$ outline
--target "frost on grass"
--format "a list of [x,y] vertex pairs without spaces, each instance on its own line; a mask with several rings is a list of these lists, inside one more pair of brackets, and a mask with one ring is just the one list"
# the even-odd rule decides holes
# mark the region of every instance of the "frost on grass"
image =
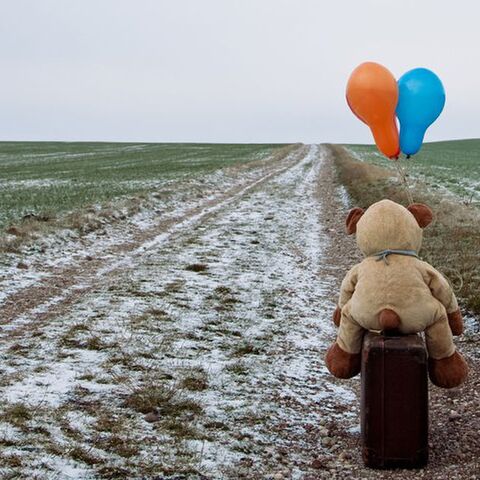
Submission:
[[[451,141],[440,148],[434,144],[424,145],[420,153],[407,160],[401,159],[400,164],[405,172],[409,183],[413,187],[419,184],[425,186],[430,190],[440,193],[445,198],[461,202],[467,205],[478,206],[480,201],[480,171],[478,167],[478,148],[462,146],[462,141]],[[355,160],[372,163],[383,168],[389,169],[397,175],[394,163],[387,161],[385,157],[373,147],[362,145],[344,147]]]
[[[314,194],[325,151],[314,146],[304,149],[290,168],[259,186],[241,192],[203,214],[198,214],[136,250],[134,260],[117,264],[117,270],[104,270],[101,287],[89,293],[67,313],[34,324],[17,340],[12,329],[3,332],[4,375],[1,392],[4,413],[0,421],[3,426],[1,473],[41,478],[62,474],[74,478],[131,478],[183,474],[189,479],[201,474],[214,478],[261,478],[277,472],[299,479],[310,469],[314,449],[320,450],[318,428],[325,429],[326,422],[337,419],[348,429],[355,429],[355,418],[350,404],[355,397],[348,387],[338,385],[327,373],[321,357],[335,330],[329,321],[333,304],[328,295],[332,279],[322,273],[326,261],[324,250],[327,240],[322,231],[322,213]],[[15,351],[6,352],[6,345],[19,344]]]
[[[130,196],[105,204],[95,204],[83,210],[70,213],[51,231],[40,223],[28,221],[12,228],[12,234],[2,234],[0,241],[1,258],[0,295],[0,304],[11,295],[23,289],[36,285],[42,280],[55,274],[52,270],[64,266],[76,266],[86,259],[108,259],[116,256],[110,251],[121,243],[134,242],[139,233],[155,228],[159,223],[171,221],[182,216],[209,201],[213,202],[230,189],[242,184],[247,184],[271,169],[267,162],[253,168],[238,170],[238,166],[203,172],[197,175],[178,174],[172,178],[160,178],[156,190],[146,195]],[[132,149],[141,149],[143,146],[133,146]],[[62,221],[69,227],[62,229]],[[27,242],[22,242],[23,237],[29,238]],[[59,152],[59,156],[66,155],[66,152]],[[258,154],[252,158],[262,157]]]

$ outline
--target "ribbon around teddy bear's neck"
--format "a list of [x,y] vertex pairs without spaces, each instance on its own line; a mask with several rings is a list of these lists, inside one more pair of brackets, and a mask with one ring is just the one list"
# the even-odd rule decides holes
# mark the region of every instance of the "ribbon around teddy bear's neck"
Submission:
[[417,258],[419,258],[417,252],[413,250],[403,250],[387,249],[380,252],[370,255],[373,257],[377,257],[377,261],[383,260],[387,266],[389,264],[388,263],[387,259],[388,255],[394,254],[410,256]]

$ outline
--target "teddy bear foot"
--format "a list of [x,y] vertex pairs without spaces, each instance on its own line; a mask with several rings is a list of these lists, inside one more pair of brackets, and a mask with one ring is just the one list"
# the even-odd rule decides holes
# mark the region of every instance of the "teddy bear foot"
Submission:
[[353,377],[360,372],[361,362],[361,357],[360,353],[356,354],[351,354],[342,350],[336,342],[328,349],[325,360],[329,372],[338,378],[342,378],[344,379]]
[[450,388],[457,387],[465,381],[468,373],[468,366],[462,355],[455,351],[451,356],[439,360],[431,358],[428,361],[428,367],[430,379],[436,386],[444,388]]

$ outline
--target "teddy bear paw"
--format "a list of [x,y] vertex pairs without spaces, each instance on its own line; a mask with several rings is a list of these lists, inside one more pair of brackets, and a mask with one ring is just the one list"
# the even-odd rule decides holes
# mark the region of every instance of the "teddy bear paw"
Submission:
[[456,336],[461,335],[463,332],[463,322],[462,315],[460,309],[457,309],[456,311],[448,314],[448,321],[452,334]]
[[360,353],[356,354],[351,354],[341,349],[339,345],[335,342],[328,350],[325,359],[326,365],[331,374],[339,378],[352,378],[360,372],[361,364],[361,357]]
[[337,306],[333,314],[333,321],[336,326],[339,327],[341,319],[341,308]]
[[446,388],[450,388],[457,387],[465,381],[468,373],[468,367],[466,362],[462,355],[455,351],[451,356],[441,359],[437,359],[429,358],[428,363],[429,376],[433,384],[439,387]]

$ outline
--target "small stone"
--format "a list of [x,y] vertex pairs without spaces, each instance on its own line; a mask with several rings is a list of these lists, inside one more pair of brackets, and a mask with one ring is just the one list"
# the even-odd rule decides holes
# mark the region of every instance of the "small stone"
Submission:
[[17,268],[22,269],[28,269],[29,267],[26,263],[22,262],[20,262],[17,264]]
[[9,235],[21,236],[21,232],[20,231],[17,227],[13,226],[11,227],[9,227],[6,231],[6,233],[11,234]]
[[310,424],[306,424],[305,423],[304,428],[307,432],[310,431],[314,430],[314,425]]
[[348,452],[347,452],[344,451],[339,454],[339,459],[342,460],[348,460],[352,458],[352,455]]
[[92,261],[93,259],[93,257],[89,255],[88,255],[84,258],[88,261]]
[[449,420],[452,421],[456,420],[460,418],[461,418],[461,414],[453,410],[450,410],[449,415]]
[[334,442],[334,440],[330,437],[324,437],[322,440],[322,444],[327,447],[332,445]]
[[266,448],[264,454],[265,456],[269,458],[273,457],[275,452],[273,448]]
[[150,423],[153,423],[159,421],[160,418],[159,417],[157,413],[153,412],[150,412],[144,416],[144,420]]
[[326,462],[324,458],[323,458],[320,457],[312,461],[311,467],[315,469],[322,469],[326,467]]

